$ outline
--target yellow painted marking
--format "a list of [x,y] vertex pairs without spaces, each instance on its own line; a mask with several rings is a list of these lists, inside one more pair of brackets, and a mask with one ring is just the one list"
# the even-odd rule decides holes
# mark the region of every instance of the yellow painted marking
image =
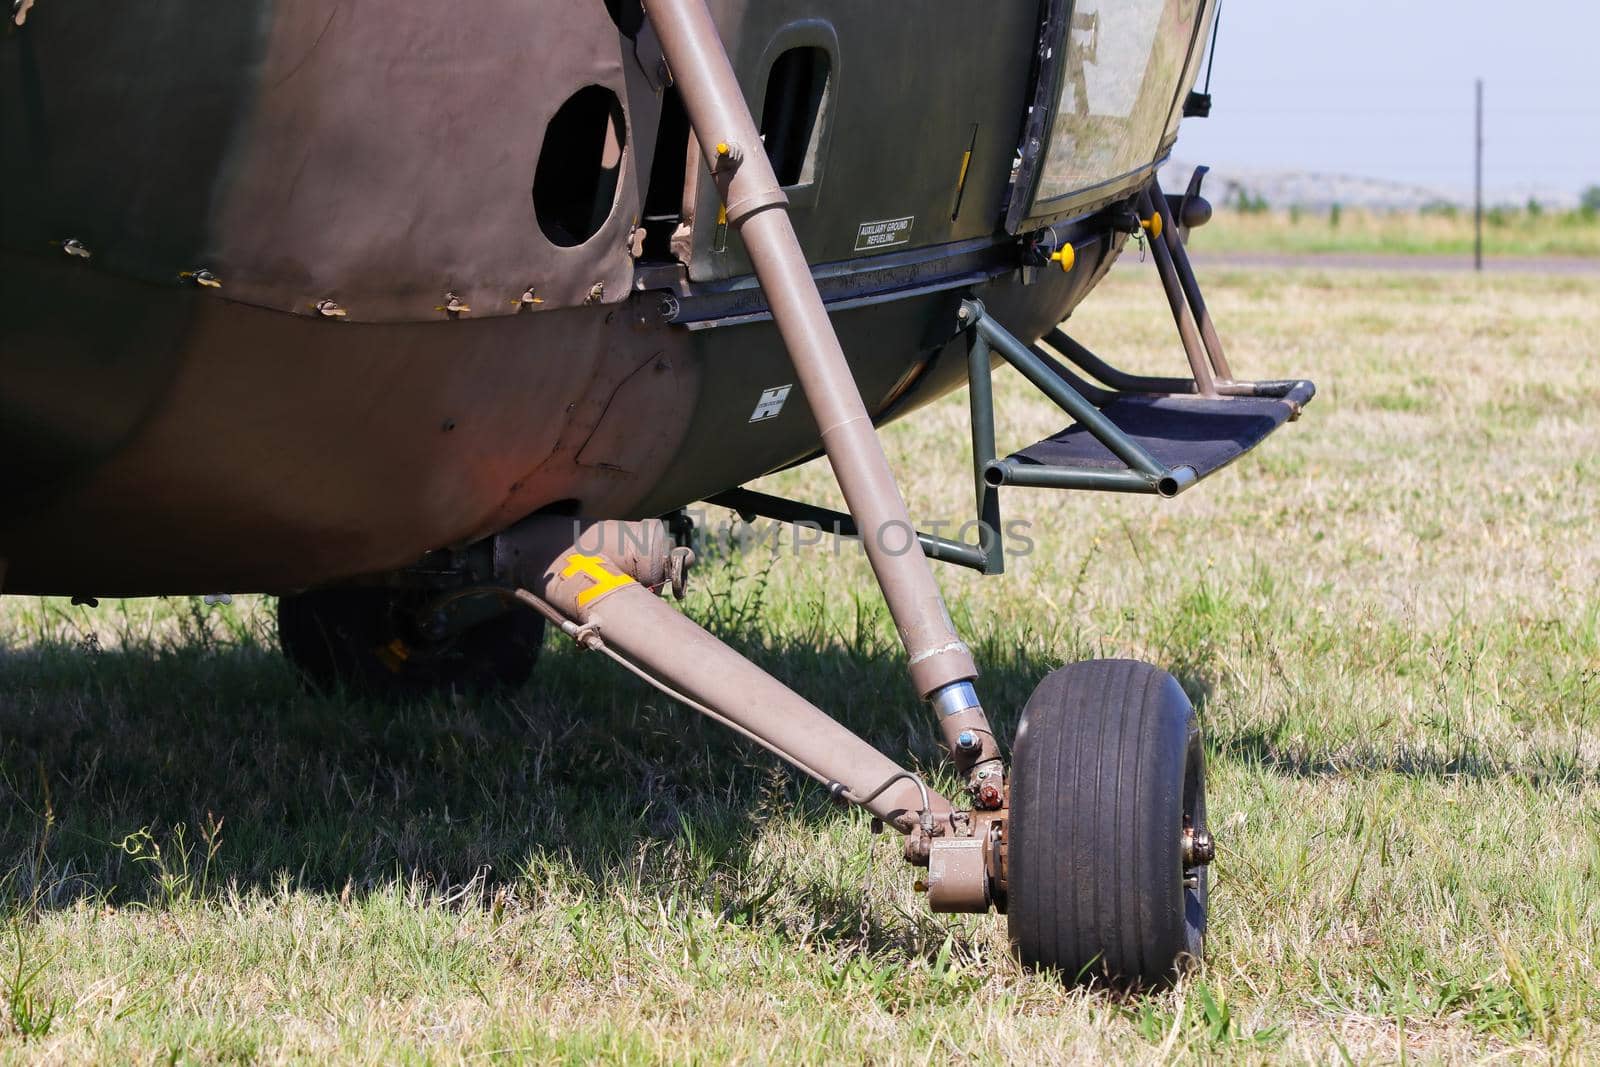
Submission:
[[610,570],[602,557],[573,553],[560,573],[561,578],[570,578],[581,575],[590,579],[595,584],[577,595],[576,604],[582,608],[592,601],[618,588],[635,583],[631,577]]
[[958,179],[958,196],[964,185],[968,173],[972,152],[969,148],[964,154]]
[[726,225],[728,220],[726,204],[719,204],[718,225]]

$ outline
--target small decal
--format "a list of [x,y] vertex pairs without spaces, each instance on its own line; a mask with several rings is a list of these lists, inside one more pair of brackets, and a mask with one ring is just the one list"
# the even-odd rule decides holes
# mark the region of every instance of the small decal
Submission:
[[914,219],[913,215],[907,217],[878,221],[864,222],[859,225],[855,245],[855,251],[873,250],[908,243]]
[[792,385],[785,385],[764,390],[761,394],[749,420],[751,423],[768,420],[775,417],[781,412],[787,397],[792,389]]
[[572,552],[566,565],[560,572],[561,578],[586,577],[592,584],[577,594],[575,600],[580,608],[616,589],[634,583],[631,577],[611,571],[602,557]]

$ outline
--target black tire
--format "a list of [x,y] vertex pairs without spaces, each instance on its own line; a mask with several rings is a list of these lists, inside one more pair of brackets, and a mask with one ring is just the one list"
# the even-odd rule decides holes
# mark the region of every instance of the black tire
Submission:
[[510,691],[526,684],[542,647],[544,620],[531,611],[512,609],[449,638],[431,639],[417,630],[414,607],[405,592],[375,587],[335,587],[282,596],[278,605],[279,645],[310,687],[324,693],[341,692],[383,700],[414,699],[440,693]]
[[1175,678],[1156,667],[1130,660],[1097,660],[1066,666],[1045,677],[1029,699],[1014,744],[1007,826],[1008,932],[1015,952],[1025,966],[1057,970],[1067,982],[1101,981],[1124,989],[1165,985],[1201,958],[1204,946],[1208,889],[1206,866],[1184,869],[1184,829],[1206,830],[1203,749],[1196,714]]

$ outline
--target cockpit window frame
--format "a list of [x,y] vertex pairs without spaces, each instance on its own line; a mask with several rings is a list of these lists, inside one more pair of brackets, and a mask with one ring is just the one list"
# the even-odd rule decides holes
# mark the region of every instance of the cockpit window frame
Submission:
[[1055,117],[1069,60],[1069,33],[1076,0],[1045,0],[1032,107],[1025,121],[1016,177],[1007,207],[1005,225],[1008,232],[1016,234],[1035,229],[1066,218],[1084,215],[1116,200],[1144,184],[1169,156],[1177,134],[1177,121],[1184,98],[1198,72],[1197,58],[1202,54],[1205,37],[1220,0],[1200,0],[1182,71],[1166,113],[1167,119],[1153,158],[1133,169],[1100,182],[1072,190],[1045,201],[1035,199],[1056,128]]

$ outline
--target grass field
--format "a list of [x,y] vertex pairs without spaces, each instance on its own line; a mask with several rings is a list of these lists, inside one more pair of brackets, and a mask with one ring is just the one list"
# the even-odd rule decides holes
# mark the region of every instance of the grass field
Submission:
[[[1471,210],[1422,213],[1344,208],[1335,220],[1329,211],[1311,212],[1284,208],[1252,213],[1220,207],[1213,222],[1193,232],[1192,242],[1197,255],[1213,252],[1263,252],[1296,254],[1339,253],[1472,256],[1474,246],[1474,222]],[[1486,212],[1483,234],[1485,256],[1523,256],[1600,257],[1600,216],[1592,212],[1518,209],[1495,207]]]
[[[1144,656],[1178,674],[1208,729],[1212,820],[1219,838],[1208,965],[1174,992],[1125,1000],[1016,970],[999,919],[927,915],[893,844],[790,773],[608,666],[552,641],[531,687],[503,703],[428,703],[396,710],[304,695],[275,652],[270,602],[106,602],[96,610],[12,597],[0,611],[0,1061],[729,1062],[1471,1061],[1596,1062],[1600,1024],[1600,283],[1585,278],[1394,276],[1348,272],[1221,273],[1207,282],[1236,367],[1264,376],[1311,375],[1322,389],[1306,416],[1237,466],[1174,502],[1008,490],[1007,517],[1029,520],[1035,549],[1000,579],[940,571],[956,620],[980,653],[985,699],[1007,731],[1036,679],[1063,662],[1098,654]],[[948,777],[859,552],[720,555],[703,565],[687,610],[889,752]],[[917,516],[959,518],[970,505],[962,394],[886,434]],[[1089,346],[1149,369],[1179,359],[1149,271],[1115,273],[1071,324]],[[997,377],[1004,448],[1057,429],[1057,418],[1008,374]],[[833,501],[828,472],[807,468],[769,479],[768,487]]]

